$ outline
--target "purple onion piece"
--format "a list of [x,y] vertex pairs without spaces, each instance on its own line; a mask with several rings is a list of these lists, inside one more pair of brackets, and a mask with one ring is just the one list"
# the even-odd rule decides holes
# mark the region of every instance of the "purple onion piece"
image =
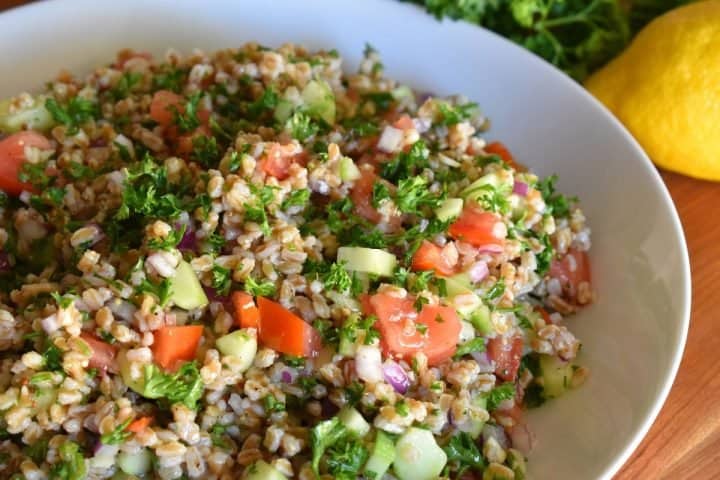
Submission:
[[333,416],[339,412],[340,408],[336,405],[327,397],[326,397],[321,400],[321,410],[323,417],[327,418]]
[[488,244],[479,248],[478,251],[480,253],[502,253],[503,249],[504,249],[502,245],[494,244]]
[[196,251],[197,247],[197,241],[195,231],[189,228],[185,232],[181,240],[176,247],[180,250]]
[[514,193],[520,196],[526,196],[528,191],[528,184],[523,182],[517,181],[515,181],[513,187],[513,193]]
[[482,261],[478,261],[470,268],[469,273],[470,278],[473,282],[477,283],[481,281],[489,274],[489,270],[486,262]]
[[394,389],[397,393],[404,394],[406,393],[410,385],[410,381],[404,369],[398,364],[392,361],[387,361],[383,366],[383,373],[386,380]]
[[281,380],[285,383],[289,384],[293,382],[293,375],[291,371],[287,369],[286,369],[281,372]]
[[0,252],[0,272],[7,272],[11,270],[11,267],[9,255],[7,252]]
[[211,287],[203,286],[203,290],[205,291],[206,295],[210,301],[215,302],[219,302],[225,304],[229,302],[229,297],[221,295],[217,292],[217,290]]
[[483,428],[482,434],[483,442],[487,442],[491,438],[495,439],[502,448],[506,449],[510,447],[510,443],[506,433],[503,428],[497,425],[490,424],[486,424]]

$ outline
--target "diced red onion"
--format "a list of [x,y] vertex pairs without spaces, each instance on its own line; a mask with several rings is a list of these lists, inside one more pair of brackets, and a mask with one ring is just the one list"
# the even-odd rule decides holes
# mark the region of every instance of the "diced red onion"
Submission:
[[490,373],[494,372],[495,368],[494,364],[490,359],[487,352],[471,352],[471,355],[478,365],[481,373]]
[[488,267],[486,262],[482,261],[478,261],[471,267],[469,271],[469,275],[471,280],[476,283],[482,281],[489,273]]
[[10,271],[11,267],[9,256],[7,252],[0,252],[0,272],[6,272]]
[[509,440],[503,428],[497,425],[490,424],[486,424],[483,428],[482,435],[483,441],[487,442],[489,438],[493,438],[504,450],[510,447]]
[[284,369],[281,373],[281,378],[284,384],[285,383],[293,383],[294,379],[294,376],[292,371],[288,369]]
[[513,187],[513,193],[514,193],[520,196],[526,196],[528,191],[528,184],[523,182],[517,181],[515,181]]
[[227,303],[229,299],[227,296],[221,295],[217,292],[217,290],[211,287],[205,286],[203,284],[203,290],[205,291],[206,295],[211,302]]
[[427,118],[414,118],[413,121],[416,130],[421,134],[427,132],[430,128],[432,124],[431,119]]
[[530,430],[526,424],[515,424],[510,431],[510,438],[512,445],[512,447],[518,450],[527,456],[532,450],[536,444],[536,439],[534,433]]
[[378,141],[377,148],[382,151],[388,153],[392,153],[398,151],[402,144],[404,137],[404,132],[401,130],[390,126],[386,126],[383,131]]
[[410,385],[410,381],[404,369],[394,361],[388,360],[383,365],[383,372],[385,380],[392,386],[397,393],[404,394],[406,393]]
[[377,347],[369,345],[362,345],[357,348],[355,356],[355,366],[356,372],[359,378],[366,382],[370,382],[375,383],[383,380],[382,360],[380,351]]
[[197,247],[197,240],[196,235],[194,230],[187,228],[180,242],[178,243],[177,248],[180,250],[196,251]]
[[495,254],[498,253],[502,253],[503,249],[504,249],[502,245],[496,244],[488,244],[486,245],[481,246],[483,247],[479,247],[478,252],[482,254],[483,253],[491,253]]

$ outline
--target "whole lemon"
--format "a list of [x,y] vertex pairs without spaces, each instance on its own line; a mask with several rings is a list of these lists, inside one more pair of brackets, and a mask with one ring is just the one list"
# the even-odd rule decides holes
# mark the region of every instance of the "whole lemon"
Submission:
[[586,87],[618,117],[633,134],[656,164],[664,168],[703,179],[720,180],[720,0],[708,0],[681,7],[657,18],[645,27],[622,54],[587,80]]

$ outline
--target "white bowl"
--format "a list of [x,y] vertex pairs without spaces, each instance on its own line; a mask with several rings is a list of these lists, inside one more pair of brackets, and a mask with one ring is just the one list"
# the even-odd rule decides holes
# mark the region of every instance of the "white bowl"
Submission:
[[210,50],[254,40],[275,46],[287,40],[313,47],[337,48],[355,68],[366,40],[381,51],[388,75],[402,80],[418,88],[442,94],[461,93],[478,102],[493,124],[488,138],[504,140],[518,159],[540,174],[560,173],[559,187],[565,193],[578,195],[593,231],[592,268],[599,301],[571,322],[571,327],[584,341],[582,359],[593,371],[587,385],[529,414],[540,444],[529,460],[533,479],[591,479],[612,477],[638,444],[662,407],[679,365],[689,323],[690,277],[686,246],[678,216],[658,174],[634,139],[607,111],[577,84],[543,61],[495,35],[467,23],[438,22],[414,6],[390,1],[304,1],[290,0],[193,2],[125,0],[113,2],[82,0],[69,2],[52,1],[35,4],[0,15],[0,56],[4,64],[0,95],[6,96],[38,86],[64,68],[81,75],[94,66],[108,62],[119,48],[129,47],[161,54],[170,46],[186,52],[195,47]]

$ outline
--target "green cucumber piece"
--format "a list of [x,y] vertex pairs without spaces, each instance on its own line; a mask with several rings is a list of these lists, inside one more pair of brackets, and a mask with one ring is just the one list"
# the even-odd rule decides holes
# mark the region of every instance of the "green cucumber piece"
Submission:
[[480,334],[484,336],[489,334],[495,331],[491,319],[491,314],[489,308],[485,305],[481,303],[469,316],[469,320]]
[[250,368],[257,352],[257,341],[256,337],[245,330],[238,330],[220,337],[216,341],[216,348],[224,355],[232,355],[240,360],[238,367],[239,372],[243,372]]
[[472,281],[471,281],[468,273],[464,272],[445,278],[445,280],[447,293],[449,298],[453,297],[460,294],[473,293],[472,286]]
[[428,430],[411,427],[401,436],[396,444],[396,457],[393,463],[393,469],[397,477],[401,480],[433,480],[437,478],[447,463],[447,455],[437,444],[432,432]]
[[355,342],[351,342],[346,336],[341,336],[338,347],[338,353],[345,357],[354,357],[356,353],[357,349],[357,345]]
[[208,305],[208,299],[203,289],[197,276],[189,263],[182,261],[178,265],[174,276],[172,279],[172,291],[170,298],[175,305],[186,310],[190,310]]
[[364,477],[373,480],[379,480],[384,476],[388,469],[395,459],[396,455],[396,451],[395,446],[390,438],[385,432],[378,430],[372,452],[364,468]]
[[446,198],[435,211],[436,217],[441,221],[447,221],[457,217],[461,214],[463,207],[463,200],[460,198]]
[[507,450],[507,457],[506,462],[508,466],[512,469],[515,475],[514,480],[525,480],[527,477],[527,468],[525,458],[523,454],[517,450],[511,448]]
[[306,108],[306,112],[312,117],[321,119],[331,126],[335,123],[336,107],[334,94],[326,82],[319,80],[312,80],[306,85],[301,94],[303,100]]
[[340,410],[338,417],[341,422],[351,433],[360,438],[364,437],[370,430],[370,425],[364,418],[361,413],[356,410],[355,408],[347,406]]
[[360,171],[351,158],[347,157],[342,157],[339,162],[339,173],[341,180],[346,181],[354,181],[360,178],[361,174]]
[[54,123],[53,117],[45,107],[46,96],[38,96],[34,100],[32,105],[16,112],[10,113],[11,99],[0,101],[0,132],[9,133],[13,133],[21,130],[25,128],[34,130],[43,131],[48,130]]
[[121,452],[117,455],[116,462],[121,471],[130,475],[142,476],[150,471],[152,467],[153,455],[148,449],[144,448],[136,453],[131,453]]
[[246,471],[245,480],[286,480],[286,477],[271,465],[262,460],[259,460],[247,468]]
[[[474,419],[470,420],[470,425],[466,432],[474,439],[478,438],[481,433],[486,422]],[[478,395],[472,399],[472,405],[486,409],[487,407],[487,398]]]
[[399,101],[405,98],[414,98],[414,94],[412,90],[406,85],[401,85],[392,90],[391,94],[394,99]]
[[476,180],[464,189],[460,193],[463,198],[471,200],[478,200],[484,193],[488,191],[488,186],[498,190],[512,191],[513,185],[513,180],[510,174],[506,179],[502,179],[495,173],[489,173]]
[[337,254],[337,262],[345,262],[345,268],[350,271],[363,272],[387,277],[392,276],[397,262],[396,257],[392,254],[383,250],[379,249],[359,247],[339,247]]
[[563,361],[554,355],[540,354],[539,357],[540,379],[542,380],[543,393],[545,399],[555,398],[561,395],[570,388],[573,374],[573,367],[571,363]]
[[293,112],[295,107],[293,103],[288,100],[280,99],[276,107],[275,106],[274,116],[275,120],[283,124],[289,119]]

